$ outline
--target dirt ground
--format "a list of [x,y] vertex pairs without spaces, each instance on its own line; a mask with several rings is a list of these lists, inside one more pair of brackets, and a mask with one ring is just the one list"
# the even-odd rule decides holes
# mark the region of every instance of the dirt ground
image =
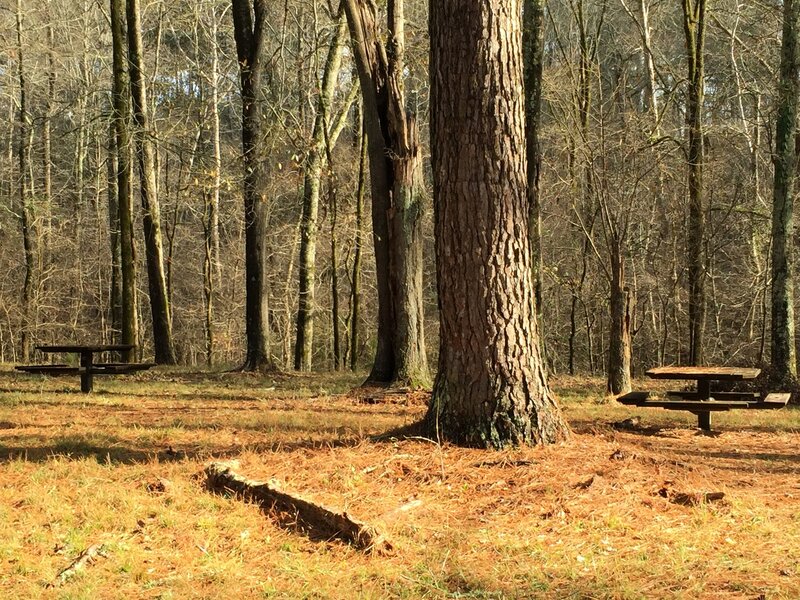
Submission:
[[[359,383],[358,377],[334,375],[262,377],[248,375],[166,372],[96,381],[96,394],[81,395],[76,381],[23,376],[0,370],[0,598],[800,598],[800,411],[737,411],[713,417],[714,435],[699,434],[692,415],[622,407],[604,398],[600,380],[556,378],[554,386],[574,433],[570,441],[556,446],[491,452],[459,448],[425,439],[384,435],[422,417],[427,395],[350,391]],[[211,460],[235,460],[238,473],[267,481],[373,524],[393,543],[391,554],[365,553],[336,540],[321,540],[266,509],[204,489],[203,467]],[[92,546],[101,551],[72,577],[59,578],[59,573]],[[631,428],[617,425],[632,416],[641,420]]]

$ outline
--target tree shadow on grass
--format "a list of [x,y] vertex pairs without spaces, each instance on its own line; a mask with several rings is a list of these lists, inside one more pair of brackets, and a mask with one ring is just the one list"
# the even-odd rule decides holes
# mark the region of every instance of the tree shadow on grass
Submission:
[[109,437],[99,442],[88,441],[82,436],[65,436],[50,440],[43,440],[43,445],[31,444],[15,444],[0,443],[0,464],[16,461],[43,463],[58,459],[77,460],[93,459],[102,464],[118,464],[131,465],[155,462],[173,462],[180,461],[201,462],[231,459],[247,452],[268,454],[289,453],[300,451],[355,447],[365,442],[381,443],[377,438],[351,435],[337,435],[325,438],[303,439],[292,441],[268,441],[251,444],[231,444],[177,449],[170,446],[132,446],[127,441],[117,438]]

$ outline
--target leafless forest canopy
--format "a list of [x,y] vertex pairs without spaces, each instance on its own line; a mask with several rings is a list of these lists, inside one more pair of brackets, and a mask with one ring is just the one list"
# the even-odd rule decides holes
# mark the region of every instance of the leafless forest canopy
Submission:
[[[548,0],[544,20],[541,195],[543,334],[548,367],[555,372],[603,373],[608,363],[610,303],[615,247],[625,263],[625,286],[630,292],[633,372],[658,364],[687,361],[690,346],[688,285],[689,203],[687,103],[690,95],[684,15],[679,0]],[[21,360],[24,343],[112,340],[112,216],[116,191],[112,115],[112,41],[108,2],[4,0],[0,4],[0,331],[0,362]],[[177,360],[184,365],[206,363],[209,326],[213,328],[213,363],[223,365],[240,363],[245,353],[245,272],[240,80],[230,2],[144,0],[141,7],[145,83],[155,160],[167,286]],[[758,364],[769,360],[771,211],[782,14],[782,3],[719,0],[708,6],[705,23],[702,123],[703,201],[702,268],[705,275],[704,360],[723,363]],[[326,65],[337,28],[339,6],[334,0],[267,2],[266,71],[261,81],[269,165],[267,199],[270,350],[277,365],[292,368],[294,355],[304,181]],[[339,140],[326,140],[317,225],[312,366],[318,370],[334,367],[333,320],[338,320],[341,364],[371,365],[375,345],[377,305],[369,212],[369,185],[362,221],[365,234],[360,310],[353,323],[352,310],[361,124],[353,52],[347,35],[328,114],[330,123],[342,119]],[[437,338],[432,195],[429,170],[427,2],[406,0],[405,100],[409,111],[417,115],[425,166],[424,294],[428,348],[435,355]],[[133,177],[140,342],[147,356],[153,347],[138,174]],[[25,308],[26,255],[22,231],[31,235],[33,266],[31,310]],[[209,218],[209,204],[219,189],[218,219]],[[219,164],[215,159],[214,116],[219,118]],[[335,317],[333,309],[333,281],[339,294]],[[359,330],[354,348],[348,331]]]

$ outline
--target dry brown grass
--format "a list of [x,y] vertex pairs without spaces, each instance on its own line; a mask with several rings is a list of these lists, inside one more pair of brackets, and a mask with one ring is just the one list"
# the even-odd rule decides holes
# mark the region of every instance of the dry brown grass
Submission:
[[[713,417],[719,436],[697,435],[691,415],[630,409],[603,402],[600,381],[564,378],[555,384],[575,434],[569,443],[553,447],[487,452],[442,446],[420,439],[373,440],[371,436],[416,421],[424,410],[424,397],[393,396],[384,400],[340,395],[358,380],[333,376],[262,378],[252,376],[165,373],[97,382],[98,393],[88,397],[76,393],[77,382],[0,374],[0,597],[5,598],[505,598],[800,598],[800,455],[800,414],[795,410],[732,413]],[[249,504],[205,492],[198,474],[211,458],[238,458],[240,472],[254,479],[277,478],[285,487],[378,525],[398,547],[394,556],[367,556],[341,543],[315,541]],[[46,587],[85,547],[103,542],[106,554],[60,587]],[[658,492],[665,489],[688,493],[725,492],[722,502],[689,506],[673,503]],[[641,429],[620,432],[608,425],[637,413],[642,419]],[[408,511],[396,510],[414,500],[421,501]]]

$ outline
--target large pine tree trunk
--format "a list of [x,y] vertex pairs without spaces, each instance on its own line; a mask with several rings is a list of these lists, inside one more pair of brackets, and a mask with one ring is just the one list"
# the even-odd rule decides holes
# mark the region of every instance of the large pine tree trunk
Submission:
[[239,66],[242,103],[242,144],[244,169],[243,190],[245,214],[246,325],[247,351],[244,370],[269,370],[275,368],[270,356],[269,299],[266,246],[267,226],[267,209],[266,186],[268,179],[268,163],[265,159],[263,118],[260,99],[265,56],[266,10],[266,0],[254,0],[252,8],[249,0],[232,0],[234,31]]
[[436,250],[441,330],[439,369],[426,422],[432,435],[473,446],[496,447],[522,443],[554,443],[568,436],[568,428],[549,388],[539,348],[528,232],[529,214],[526,187],[525,131],[522,77],[521,0],[438,0],[430,6],[431,69],[431,124],[435,211]]
[[800,56],[798,45],[798,30],[800,26],[800,2],[796,0],[784,0],[784,17],[776,131],[775,170],[773,189],[772,234],[772,301],[771,324],[771,361],[776,379],[785,380],[796,378],[797,374],[795,342],[793,270],[793,219],[795,184],[795,176],[797,165],[796,141],[798,104],[800,100],[800,83],[797,78]]
[[[113,103],[117,158],[117,183],[120,241],[122,320],[122,344],[136,345],[138,341],[138,315],[137,310],[135,249],[134,245],[133,224],[132,179],[129,122],[130,114],[127,72],[127,55],[125,51],[125,6],[123,0],[111,0],[110,12],[112,32],[113,54]],[[131,360],[133,353],[126,353],[125,360]]]
[[687,133],[689,210],[688,235],[688,273],[689,351],[689,364],[701,365],[704,359],[703,352],[706,309],[705,282],[706,255],[705,248],[705,212],[703,186],[704,147],[702,125],[702,115],[704,100],[704,48],[706,0],[683,0],[684,26],[688,65],[688,84],[686,117]]
[[150,135],[143,64],[139,0],[127,0],[127,18],[130,80],[136,148],[139,167],[145,245],[155,356],[155,361],[160,364],[173,364],[177,363],[172,334],[172,326],[164,264],[163,247],[154,150]]
[[389,40],[384,47],[376,26],[376,7],[373,0],[344,0],[354,48],[354,55],[362,90],[364,116],[368,142],[372,197],[372,214],[378,294],[378,329],[376,355],[368,382],[396,382],[418,387],[427,385],[429,378],[424,339],[424,324],[422,308],[422,202],[420,184],[421,155],[415,118],[406,111],[403,89],[404,65],[403,58],[404,36],[403,4],[401,0],[388,0]]

